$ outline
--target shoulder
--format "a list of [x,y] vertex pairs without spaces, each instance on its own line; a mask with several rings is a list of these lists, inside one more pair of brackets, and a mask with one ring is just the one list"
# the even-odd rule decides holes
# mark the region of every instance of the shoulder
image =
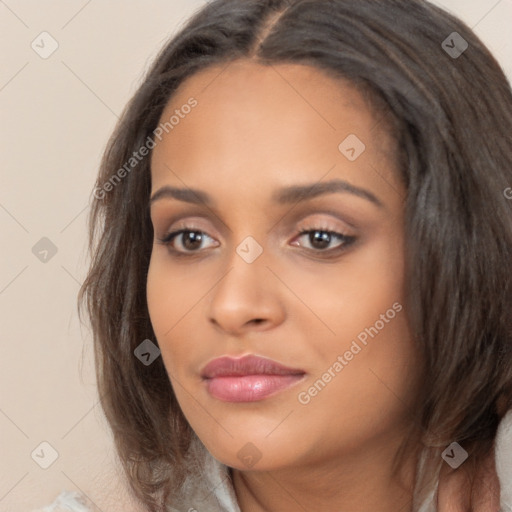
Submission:
[[496,470],[500,484],[500,499],[503,512],[512,512],[512,410],[509,410],[502,419],[499,425],[496,437],[495,452],[495,458]]

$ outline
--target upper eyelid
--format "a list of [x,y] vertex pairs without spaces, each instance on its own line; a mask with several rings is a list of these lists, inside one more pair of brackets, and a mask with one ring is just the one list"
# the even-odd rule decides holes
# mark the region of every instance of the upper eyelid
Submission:
[[[357,232],[359,228],[353,220],[354,216],[341,213],[331,209],[325,208],[318,209],[293,215],[283,222],[284,218],[279,219],[278,222],[271,222],[271,227],[267,232],[274,230],[277,225],[281,224],[281,229],[288,229],[302,223],[310,223],[316,226],[318,224],[326,224],[334,222],[343,224],[341,228],[329,228],[333,231],[348,230]],[[211,219],[208,215],[198,215],[196,210],[192,211],[186,211],[172,219],[172,225],[182,223],[183,225],[197,223],[199,218],[201,223],[206,222],[211,225],[213,224],[215,230],[224,236],[233,231],[221,220],[221,226],[215,226],[216,221]],[[320,215],[327,216],[332,220],[326,221],[325,219],[319,220],[310,219],[313,216],[318,216]],[[174,231],[181,228],[179,225],[172,228],[168,227],[167,232]],[[159,222],[152,217],[151,219],[154,226]],[[198,231],[203,227],[197,227]],[[204,231],[209,231],[205,227]]]
[[[157,224],[163,223],[167,226],[172,226],[178,223],[187,224],[201,222],[206,222],[210,225],[219,225],[219,227],[215,227],[215,230],[224,234],[232,231],[219,216],[209,210],[206,213],[203,208],[198,214],[197,206],[202,207],[199,205],[195,206],[189,206],[175,214],[167,216],[165,213],[159,214],[154,214],[152,208],[150,211],[150,219],[155,231]],[[172,228],[168,227],[166,232],[174,231],[181,228],[180,227]],[[163,210],[164,213],[167,210]]]
[[[269,231],[274,229],[276,225],[280,224],[289,227],[298,223],[311,216],[324,215],[331,217],[338,222],[341,222],[349,228],[357,230],[364,218],[361,219],[359,209],[355,215],[352,207],[342,209],[338,210],[330,205],[315,202],[320,199],[316,198],[305,204],[300,203],[286,214],[278,219],[273,220],[269,217],[270,227]],[[162,214],[160,214],[160,209],[150,211],[150,217],[153,224],[157,223],[159,218],[172,218],[173,222],[178,222],[184,219],[200,219],[214,225],[216,230],[224,234],[231,233],[232,230],[221,216],[211,212],[210,210],[205,211],[201,205],[185,205],[179,208],[177,214],[168,216],[165,212],[169,212],[168,208],[162,208]]]

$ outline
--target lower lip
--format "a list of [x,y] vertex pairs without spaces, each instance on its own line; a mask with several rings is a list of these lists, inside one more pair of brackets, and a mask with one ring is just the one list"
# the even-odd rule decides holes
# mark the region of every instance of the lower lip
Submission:
[[286,389],[303,379],[304,375],[264,375],[228,376],[206,379],[207,390],[213,397],[223,401],[234,402],[248,402],[259,401]]

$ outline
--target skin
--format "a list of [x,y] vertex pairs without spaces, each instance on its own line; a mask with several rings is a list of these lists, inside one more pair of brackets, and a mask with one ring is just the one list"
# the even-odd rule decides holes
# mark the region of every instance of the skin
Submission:
[[[212,196],[212,205],[192,204],[172,198],[161,198],[150,205],[155,237],[147,279],[147,298],[150,317],[173,388],[188,422],[214,457],[231,468],[236,493],[242,512],[315,510],[362,511],[410,511],[416,461],[411,453],[399,475],[392,475],[391,461],[409,425],[419,367],[407,322],[404,301],[404,189],[395,171],[393,142],[386,132],[375,128],[378,120],[355,88],[308,66],[286,65],[267,67],[245,60],[201,71],[182,84],[161,116],[166,120],[193,96],[199,104],[159,141],[151,154],[152,194],[164,186],[199,189]],[[229,403],[210,396],[199,373],[210,360],[226,355],[237,357],[252,353],[307,372],[302,382],[263,400],[249,403]],[[281,187],[322,182],[337,178],[373,193],[382,206],[350,193],[331,193],[293,204],[276,204],[271,195]],[[307,405],[299,402],[298,394],[308,390],[348,349],[361,332],[375,324],[396,302],[404,306]],[[341,241],[333,236],[327,249],[320,248],[306,235],[298,235],[301,228],[332,231],[355,237],[355,243],[336,253]],[[350,134],[356,134],[367,148],[355,161],[349,161],[337,147]],[[253,263],[246,263],[235,250],[248,235],[254,238],[264,251]],[[202,241],[184,246],[186,238],[179,235],[169,247],[160,241],[168,233],[185,227],[203,233]],[[248,442],[253,444],[261,458],[250,468],[237,454]]]

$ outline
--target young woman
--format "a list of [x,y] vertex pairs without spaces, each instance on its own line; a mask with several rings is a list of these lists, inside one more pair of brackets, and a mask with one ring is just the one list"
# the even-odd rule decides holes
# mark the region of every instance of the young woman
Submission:
[[108,145],[95,189],[91,215],[92,266],[81,291],[94,331],[99,391],[119,454],[134,493],[148,511],[361,511],[512,510],[512,472],[505,466],[512,458],[507,433],[512,421],[512,91],[499,65],[475,34],[462,22],[427,2],[418,0],[214,0],[199,11],[162,51],[127,108]]

